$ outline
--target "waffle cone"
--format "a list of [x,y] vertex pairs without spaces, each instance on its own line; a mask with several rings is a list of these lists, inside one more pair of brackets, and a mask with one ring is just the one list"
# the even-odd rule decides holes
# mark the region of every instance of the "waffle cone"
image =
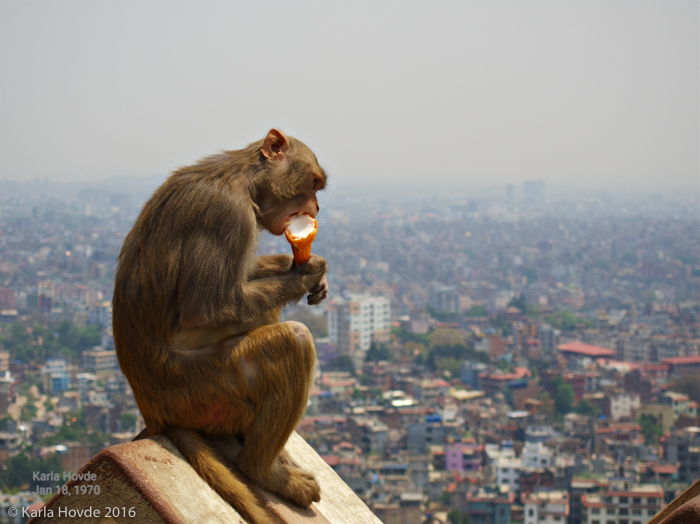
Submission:
[[307,262],[310,257],[312,244],[315,238],[317,230],[317,222],[313,219],[314,225],[314,230],[307,236],[303,238],[297,237],[290,233],[288,229],[285,229],[285,235],[292,248],[292,251],[295,263],[298,266]]

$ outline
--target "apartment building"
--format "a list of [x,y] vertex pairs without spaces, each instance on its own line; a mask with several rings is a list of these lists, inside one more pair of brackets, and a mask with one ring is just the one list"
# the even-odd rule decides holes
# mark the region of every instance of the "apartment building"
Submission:
[[526,468],[547,468],[553,465],[553,454],[552,450],[548,448],[541,442],[526,442],[522,452],[522,466]]
[[107,350],[100,346],[95,346],[92,350],[83,352],[83,368],[87,371],[92,372],[99,376],[103,376],[115,372],[119,367],[116,352]]
[[529,494],[523,497],[524,508],[525,524],[563,524],[569,515],[569,494],[565,491],[553,490],[555,491],[537,491]]
[[680,463],[678,474],[678,478],[679,482],[689,485],[696,480],[700,479],[700,428],[694,427],[689,427],[680,430],[676,430],[669,436],[664,436],[661,441],[663,446],[664,458],[670,463]]
[[348,294],[346,299],[337,299],[329,306],[328,315],[328,330],[331,343],[337,344],[339,353],[354,356],[360,351],[365,352],[370,348],[372,342],[385,342],[389,340],[391,325],[391,310],[390,301],[387,297],[353,294]]
[[627,480],[616,479],[611,481],[610,485],[607,491],[603,493],[583,494],[581,498],[583,509],[583,515],[582,522],[589,524],[643,524],[647,522],[663,508],[664,493],[662,486],[654,484],[631,485]]

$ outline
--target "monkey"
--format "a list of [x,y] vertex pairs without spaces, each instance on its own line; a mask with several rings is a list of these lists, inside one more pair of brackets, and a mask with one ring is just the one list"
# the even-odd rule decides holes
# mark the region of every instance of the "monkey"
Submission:
[[304,508],[320,500],[320,488],[313,475],[296,466],[282,449],[306,409],[316,356],[312,337],[305,325],[297,322],[279,322],[282,307],[305,297],[311,306],[320,303],[327,295],[326,260],[314,254],[304,265],[295,266],[291,255],[257,256],[258,236],[264,230],[280,236],[290,215],[303,212],[315,217],[319,211],[317,192],[326,188],[327,176],[311,150],[303,143],[273,128],[265,138],[240,150],[225,151],[173,172],[144,206],[124,242],[118,258],[113,299],[113,333],[119,364],[129,383],[150,435],[163,434],[175,444],[199,475],[249,522],[261,524],[274,520],[242,479],[225,465],[226,459],[212,441],[217,438],[238,437],[242,446],[234,462],[240,471],[264,488]]

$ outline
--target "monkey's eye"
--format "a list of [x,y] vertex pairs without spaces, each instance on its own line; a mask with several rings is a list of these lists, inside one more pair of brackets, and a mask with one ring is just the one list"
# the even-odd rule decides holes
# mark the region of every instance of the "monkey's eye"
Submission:
[[317,175],[313,175],[313,191],[317,191],[322,189],[323,187],[323,182],[321,178]]

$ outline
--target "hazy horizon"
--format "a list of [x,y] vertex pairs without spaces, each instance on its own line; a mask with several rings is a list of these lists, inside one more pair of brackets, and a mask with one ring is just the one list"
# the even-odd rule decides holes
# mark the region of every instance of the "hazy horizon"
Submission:
[[0,0],[0,179],[92,182],[117,177],[157,177],[223,149],[238,149],[262,137],[274,126],[308,143],[331,174],[331,189],[381,181],[380,185],[494,186],[542,179],[549,188],[564,186],[649,190],[700,189],[700,5],[697,1],[641,2],[257,2],[25,2]]

